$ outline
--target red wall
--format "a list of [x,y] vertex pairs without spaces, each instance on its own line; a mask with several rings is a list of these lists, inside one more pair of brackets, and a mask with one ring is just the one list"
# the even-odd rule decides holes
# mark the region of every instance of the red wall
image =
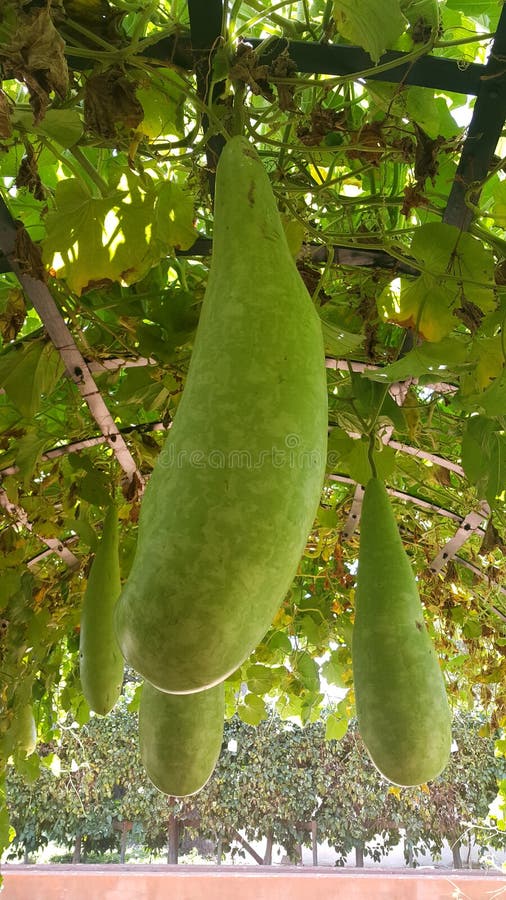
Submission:
[[339,869],[281,868],[269,869],[242,867],[153,866],[133,865],[31,866],[11,865],[2,867],[5,887],[0,900],[454,900],[458,898],[469,900],[486,900],[506,896],[506,874],[436,871],[378,871]]

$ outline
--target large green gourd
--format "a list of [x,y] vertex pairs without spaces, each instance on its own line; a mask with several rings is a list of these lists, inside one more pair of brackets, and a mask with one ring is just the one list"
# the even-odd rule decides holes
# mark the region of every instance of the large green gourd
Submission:
[[250,654],[266,632],[293,579],[318,505],[326,464],[327,402],[323,342],[319,318],[290,254],[269,180],[256,152],[244,137],[233,137],[224,148],[217,170],[212,264],[184,394],[165,445],[156,464],[142,501],[137,550],[133,566],[116,610],[117,634],[126,660],[151,683],[170,693],[197,692],[226,678]]
[[27,755],[31,755],[35,751],[37,743],[37,728],[34,717],[33,708],[30,702],[24,702],[17,711],[12,727],[12,745],[14,750],[19,751]]
[[80,636],[80,674],[83,693],[91,709],[104,716],[111,710],[119,696],[122,687],[124,663],[117,641],[114,628],[114,608],[121,590],[120,572],[118,550],[118,515],[116,505],[111,503],[106,515],[101,539],[90,570],[81,613]]
[[402,544],[389,499],[383,483],[373,477],[366,486],[362,510],[355,620],[352,645],[354,682],[359,731],[373,761],[382,774],[391,781],[402,786],[421,784],[437,776],[447,764],[451,746],[451,719],[441,669],[424,622],[423,612],[413,571]]
[[212,688],[190,695],[175,695],[160,691],[144,681],[139,710],[139,737],[141,758],[147,774],[157,788],[168,795],[180,797],[196,793],[205,785],[214,770],[222,745],[224,721],[224,687],[222,683]]

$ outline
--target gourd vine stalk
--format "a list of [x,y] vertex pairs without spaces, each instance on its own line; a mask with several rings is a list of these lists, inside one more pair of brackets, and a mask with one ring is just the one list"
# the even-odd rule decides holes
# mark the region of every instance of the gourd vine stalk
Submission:
[[245,86],[244,82],[240,81],[236,81],[234,84],[233,122],[231,128],[231,136],[242,135],[244,130],[244,108]]

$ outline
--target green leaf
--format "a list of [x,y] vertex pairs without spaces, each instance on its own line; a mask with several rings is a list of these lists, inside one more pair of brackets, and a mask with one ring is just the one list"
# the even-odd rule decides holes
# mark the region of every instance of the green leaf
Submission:
[[493,383],[483,392],[470,398],[475,409],[478,409],[486,415],[491,417],[504,415],[506,408],[506,371],[503,371],[501,375],[493,381]]
[[346,686],[343,680],[343,673],[344,667],[340,659],[339,653],[335,651],[330,653],[330,657],[322,666],[322,675],[328,683],[345,689]]
[[42,121],[34,125],[32,112],[18,111],[13,114],[13,123],[15,127],[20,127],[22,131],[44,136],[59,144],[64,149],[72,147],[79,141],[83,133],[83,124],[78,108],[68,109],[49,109]]
[[401,0],[400,4],[402,12],[413,26],[421,22],[425,25],[432,27],[432,29],[437,29],[439,25],[439,11],[438,0]]
[[443,97],[435,97],[433,90],[416,86],[409,86],[406,92],[406,108],[409,118],[418,124],[430,138],[435,139],[439,136],[450,138],[460,131],[459,127],[449,111],[446,101]]
[[[357,439],[350,439],[348,454],[341,456],[340,467],[349,474],[351,478],[359,484],[365,485],[372,475],[372,471],[369,456],[369,437],[364,437]],[[395,467],[395,451],[387,445],[381,445],[381,449],[375,451],[374,458],[378,477],[387,479]]]
[[26,432],[19,440],[16,461],[24,488],[28,489],[39,460],[47,445],[47,437],[36,429],[30,428]]
[[292,644],[288,635],[284,632],[279,630],[272,633],[269,637],[268,645],[271,650],[277,651],[281,654],[288,655],[292,650]]
[[297,631],[299,635],[304,637],[315,647],[319,647],[329,632],[327,624],[320,621],[320,623],[316,622],[309,614],[300,618],[297,623]]
[[29,756],[19,755],[15,755],[15,765],[17,771],[25,781],[28,784],[34,783],[38,778],[40,774],[40,759],[37,753],[33,753]]
[[487,215],[490,215],[494,220],[496,225],[502,228],[506,228],[506,180],[500,180],[496,177],[494,181],[493,190],[490,206],[487,210]]
[[473,416],[468,421],[462,444],[462,464],[467,478],[474,484],[478,486],[483,478],[488,479],[488,460],[490,456],[490,449],[496,427],[495,423],[491,420],[481,416]]
[[488,16],[491,10],[491,5],[490,0],[446,0],[446,5],[449,9],[454,10],[466,16],[474,16],[478,17],[483,15]]
[[[420,226],[415,232],[411,247],[411,254],[439,281],[446,285],[448,290],[457,294],[461,290],[466,300],[473,302],[484,312],[495,308],[495,299],[494,292],[495,286],[494,271],[495,265],[492,251],[483,245],[478,239],[454,226],[439,221]],[[460,303],[461,297],[457,297]]]
[[337,712],[331,712],[327,717],[325,723],[325,741],[336,740],[341,740],[345,735],[348,729],[348,719]]
[[51,394],[64,371],[64,366],[60,356],[51,343],[44,340],[35,340],[18,346],[0,357],[0,384],[5,390],[9,397],[25,418],[32,419],[40,408],[45,397]]
[[496,500],[503,498],[506,490],[506,435],[499,431],[500,425],[493,420],[480,416],[472,416],[468,421],[467,427],[462,443],[462,465],[468,478],[475,486],[480,496],[486,498],[492,507],[496,505]]
[[273,686],[273,671],[270,667],[257,664],[248,667],[245,674],[249,690],[254,694],[262,695],[269,692]]
[[344,465],[345,461],[352,451],[356,442],[340,428],[333,428],[330,433],[328,442],[327,457],[327,469],[330,471],[335,471],[339,468]]
[[363,345],[364,340],[364,336],[360,334],[354,334],[342,329],[330,322],[326,321],[322,321],[325,351],[328,356],[335,357],[347,356]]
[[364,48],[369,54],[373,62],[377,63],[386,49],[392,47],[406,28],[406,20],[401,11],[398,0],[334,0],[333,7],[333,16],[338,30],[347,40]]
[[111,485],[110,480],[105,473],[97,469],[88,472],[82,480],[78,482],[77,489],[79,496],[91,504],[97,506],[107,506],[111,498]]
[[7,809],[0,798],[0,852],[6,849],[14,839],[16,834],[15,829],[11,826],[9,818],[9,813]]
[[310,654],[304,651],[299,651],[294,654],[293,663],[294,672],[301,683],[306,689],[312,692],[319,691],[320,683],[318,666]]
[[265,703],[263,699],[255,694],[250,693],[245,696],[243,703],[239,704],[237,711],[240,719],[247,724],[254,726],[258,725],[261,721],[267,717],[267,711]]
[[453,374],[467,368],[468,363],[467,358],[468,348],[465,340],[458,336],[454,336],[435,343],[428,342],[416,347],[400,359],[380,370],[368,370],[364,373],[364,377],[377,381],[383,381],[391,383],[425,375],[429,375],[438,380],[451,378]]
[[13,569],[1,571],[0,584],[0,610],[4,609],[13,595],[19,590],[21,582],[21,572]]

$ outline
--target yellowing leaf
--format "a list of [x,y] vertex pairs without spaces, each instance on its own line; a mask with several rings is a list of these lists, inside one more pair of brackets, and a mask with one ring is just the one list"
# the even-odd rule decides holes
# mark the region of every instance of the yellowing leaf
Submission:
[[428,341],[437,342],[447,335],[455,326],[457,321],[454,316],[455,297],[450,294],[447,288],[430,275],[424,274],[415,280],[400,279],[400,293],[395,292],[392,285],[385,288],[378,299],[378,309],[384,319],[402,326],[412,328],[419,335]]
[[47,235],[43,247],[44,256],[74,292],[79,293],[105,282],[121,281],[129,285],[139,280],[163,257],[175,248],[188,249],[194,242],[196,235],[193,225],[193,204],[190,196],[175,183],[162,181],[142,190],[137,179],[131,173],[125,177],[129,190],[118,190],[112,197],[98,198],[91,195],[83,184],[75,179],[68,179],[58,183],[55,194],[55,209],[47,215]]
[[494,280],[494,260],[492,252],[477,239],[452,225],[438,222],[423,225],[415,231],[410,252],[450,294],[454,295],[460,306],[463,301],[473,302],[484,312],[495,309]]
[[471,354],[472,369],[476,383],[480,389],[484,389],[490,386],[494,379],[500,375],[503,370],[505,362],[503,349],[502,336],[499,334],[495,336],[481,339],[474,342]]
[[384,289],[378,300],[378,310],[384,319],[412,329],[427,341],[438,342],[451,332],[458,323],[457,313],[467,304],[472,304],[485,313],[495,308],[494,279],[494,262],[492,254],[478,240],[454,227],[443,223],[431,223],[416,229],[410,252],[423,268],[422,275],[410,281],[406,278],[397,279]]
[[301,249],[305,233],[304,225],[298,220],[285,214],[282,218],[283,227],[290,251],[295,258]]
[[393,785],[390,785],[387,792],[392,795],[395,796],[397,800],[400,800],[401,796],[401,788],[397,786]]
[[373,62],[377,63],[381,56],[387,48],[391,47],[405,30],[407,22],[401,11],[398,0],[334,0],[333,13],[337,28],[341,35],[352,43],[360,46],[368,52]]
[[183,135],[182,109],[186,94],[186,85],[177,73],[170,69],[158,70],[156,77],[151,82],[141,83],[135,94],[143,109],[144,117],[136,129],[151,139],[170,134]]

